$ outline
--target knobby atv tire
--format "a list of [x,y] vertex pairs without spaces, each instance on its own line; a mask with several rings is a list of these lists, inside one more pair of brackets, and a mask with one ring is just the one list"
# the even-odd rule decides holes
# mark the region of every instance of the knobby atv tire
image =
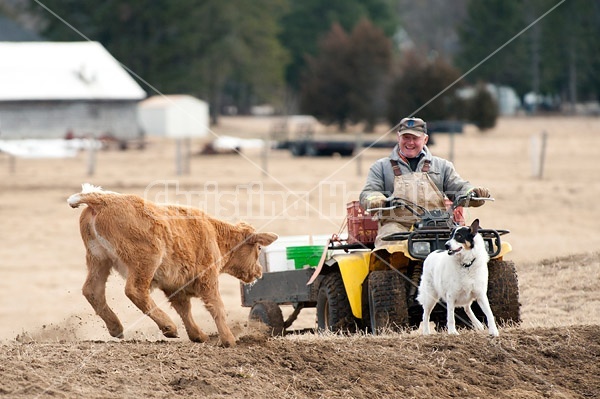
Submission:
[[267,301],[255,303],[251,308],[249,316],[249,320],[252,322],[259,322],[265,325],[269,334],[276,336],[283,335],[285,329],[284,326],[283,314],[279,306],[275,302]]
[[346,332],[355,332],[356,328],[356,323],[353,316],[341,275],[338,273],[332,273],[325,276],[320,285],[317,297],[317,322],[319,331]]
[[519,291],[517,274],[513,261],[503,261],[494,259],[489,261],[488,266],[489,273],[488,282],[488,289],[487,293],[491,308],[497,324],[501,325],[506,324],[517,324],[521,323],[520,312]]
[[408,315],[406,291],[406,285],[399,272],[392,270],[376,271],[370,273],[368,277],[368,293],[370,324],[372,333],[376,335],[380,334],[388,330],[399,331],[408,326]]

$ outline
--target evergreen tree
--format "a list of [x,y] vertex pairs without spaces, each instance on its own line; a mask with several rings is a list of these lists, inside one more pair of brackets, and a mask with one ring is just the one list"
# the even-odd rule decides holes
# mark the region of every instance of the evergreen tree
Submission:
[[354,78],[352,82],[349,104],[351,111],[351,122],[355,123],[366,122],[365,132],[373,132],[378,119],[385,117],[387,101],[387,91],[389,84],[392,61],[392,44],[381,29],[377,28],[367,19],[363,19],[353,30],[350,38],[351,46],[348,62],[354,71]]
[[347,32],[352,31],[357,23],[363,18],[371,20],[373,24],[383,30],[387,37],[392,37],[396,31],[398,18],[394,8],[394,0],[304,0],[300,1],[290,1],[290,10],[282,19],[283,30],[280,36],[283,45],[290,53],[291,59],[286,72],[286,80],[292,88],[299,89],[301,82],[300,77],[306,65],[306,55],[316,56],[319,42],[329,32],[335,22]]
[[499,113],[498,105],[489,91],[487,90],[486,85],[481,82],[477,84],[474,97],[466,101],[466,107],[468,114],[467,119],[478,127],[480,131],[484,131],[494,127]]
[[327,124],[338,124],[341,131],[345,130],[346,124],[366,122],[366,131],[372,131],[377,120],[384,115],[387,83],[391,62],[391,43],[381,30],[373,26],[367,19],[361,21],[349,35],[336,23],[329,34],[322,42],[317,56],[308,58],[308,67],[302,87],[301,96],[301,107],[303,112],[312,114]]
[[[526,36],[516,36],[526,27],[525,14],[522,1],[489,0],[483,1],[471,0],[468,4],[466,21],[458,29],[462,50],[455,58],[455,63],[461,70],[466,72],[494,53],[497,52],[471,72],[466,78],[470,81],[484,80],[497,84],[512,86],[520,95],[530,90],[531,69],[527,57],[528,53]],[[503,47],[509,40],[513,41]]]
[[396,124],[403,118],[409,116],[417,116],[429,121],[460,118],[458,100],[455,95],[456,86],[451,86],[460,76],[459,71],[440,57],[431,60],[421,57],[415,52],[408,52],[405,57],[400,67],[399,75],[393,81],[389,96],[389,103],[387,115],[387,119],[392,126]]
[[351,43],[348,35],[339,24],[334,23],[330,32],[321,42],[319,55],[315,57],[307,56],[307,69],[304,75],[301,93],[300,107],[304,113],[312,114],[325,124],[337,124],[343,132],[350,117],[350,108],[349,101],[354,73],[353,69],[349,63],[351,51]]
[[[599,88],[599,79],[597,75],[597,66],[600,66],[600,54],[598,50],[600,43],[600,3],[583,0],[570,0],[561,5],[540,22],[542,36],[545,40],[541,44],[540,86],[541,93],[559,93],[563,101],[572,102],[594,99],[598,100]],[[538,15],[553,7],[554,2],[546,0],[538,0],[534,2]]]

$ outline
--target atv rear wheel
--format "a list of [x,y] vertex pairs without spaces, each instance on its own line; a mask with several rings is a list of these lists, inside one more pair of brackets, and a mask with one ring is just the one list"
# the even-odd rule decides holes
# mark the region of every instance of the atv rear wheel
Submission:
[[368,279],[368,293],[370,324],[372,333],[376,335],[383,333],[386,330],[398,331],[408,326],[408,312],[407,307],[406,286],[398,271],[392,270],[386,270],[384,271],[374,271],[369,274]]
[[319,331],[348,332],[354,332],[356,328],[356,324],[351,310],[342,278],[339,273],[332,273],[325,276],[320,285],[317,297],[317,321]]
[[283,335],[285,329],[284,326],[283,314],[280,308],[275,302],[269,301],[255,303],[251,308],[249,315],[250,322],[258,322],[267,326],[269,335],[276,336]]

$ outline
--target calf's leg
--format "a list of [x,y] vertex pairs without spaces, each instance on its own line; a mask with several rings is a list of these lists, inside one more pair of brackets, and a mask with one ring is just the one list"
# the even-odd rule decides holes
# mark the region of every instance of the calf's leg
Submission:
[[182,293],[173,294],[166,291],[165,292],[173,307],[180,316],[183,322],[190,340],[194,342],[205,342],[208,340],[208,336],[199,328],[193,319],[191,312],[191,303],[189,297]]
[[[150,317],[158,326],[164,335],[169,338],[174,338],[178,337],[177,328],[173,322],[167,314],[159,308],[149,294],[152,278],[152,273],[143,273],[130,267],[125,287],[125,293],[130,300],[144,313]],[[155,266],[147,269],[154,270]]]
[[119,338],[123,338],[123,327],[117,316],[107,304],[105,291],[106,283],[112,267],[112,262],[108,258],[100,259],[93,256],[88,252],[86,256],[88,271],[87,277],[82,289],[83,294],[96,312],[104,321],[108,329],[111,336]]
[[228,347],[235,346],[235,338],[226,323],[226,315],[224,306],[218,290],[218,280],[215,279],[212,283],[206,285],[200,294],[200,296],[209,312],[215,321],[219,335],[222,346]]

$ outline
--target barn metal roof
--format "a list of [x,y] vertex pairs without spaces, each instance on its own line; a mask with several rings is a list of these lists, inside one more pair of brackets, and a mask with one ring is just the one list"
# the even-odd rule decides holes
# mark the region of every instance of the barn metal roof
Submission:
[[0,42],[0,101],[57,100],[139,100],[146,97],[146,93],[101,44],[97,42]]

